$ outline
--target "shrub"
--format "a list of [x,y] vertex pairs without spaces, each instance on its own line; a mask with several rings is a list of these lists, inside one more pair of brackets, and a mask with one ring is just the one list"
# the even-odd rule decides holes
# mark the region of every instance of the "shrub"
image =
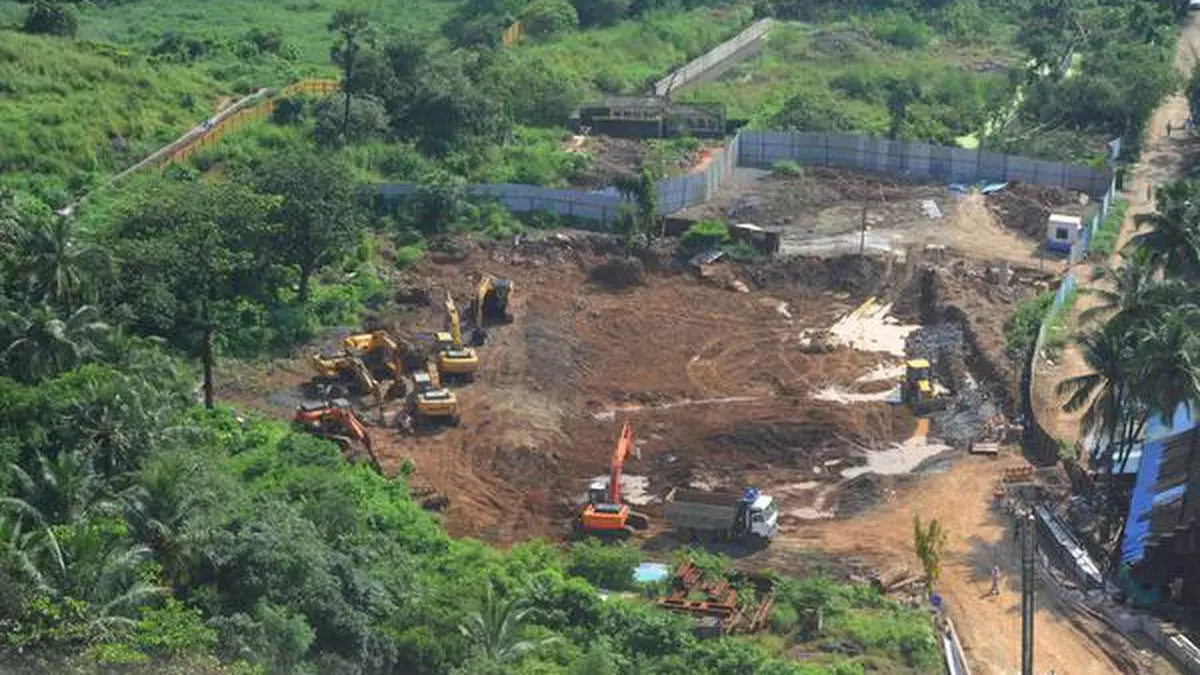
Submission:
[[1090,251],[1098,257],[1107,258],[1113,254],[1128,205],[1127,201],[1122,198],[1115,198],[1108,214],[1098,228],[1090,243]]
[[685,253],[694,254],[713,248],[729,240],[729,229],[726,224],[716,221],[699,221],[688,228],[680,238],[679,246]]
[[932,33],[929,27],[908,14],[896,12],[887,12],[881,14],[872,21],[872,27],[875,37],[885,42],[904,49],[917,49],[925,47],[931,41]]
[[770,616],[770,622],[772,631],[780,634],[790,634],[796,627],[799,620],[799,616],[797,611],[793,605],[784,603],[778,603],[772,609]]
[[597,586],[612,590],[623,590],[632,588],[634,581],[634,571],[640,561],[640,555],[637,549],[623,544],[617,545],[606,545],[591,539],[572,545],[567,570],[569,574],[581,577]]
[[1048,291],[1019,304],[1015,312],[1004,325],[1004,332],[1006,349],[1011,356],[1018,359],[1023,358],[1036,340],[1037,334],[1046,315],[1054,300],[1055,293]]
[[24,32],[32,34],[42,34],[66,37],[74,37],[78,30],[78,20],[73,8],[62,3],[45,0],[39,0],[30,6],[23,27]]
[[803,169],[795,160],[778,160],[772,164],[771,170],[773,174],[780,176],[793,177],[803,177]]
[[567,0],[535,0],[530,5],[522,18],[522,24],[527,35],[534,37],[548,36],[577,28],[579,24],[579,20],[575,7]]

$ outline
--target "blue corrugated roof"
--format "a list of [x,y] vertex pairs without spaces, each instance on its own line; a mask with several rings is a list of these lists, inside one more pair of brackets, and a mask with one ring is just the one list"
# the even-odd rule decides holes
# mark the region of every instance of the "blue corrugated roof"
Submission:
[[1143,557],[1145,544],[1150,528],[1149,513],[1155,505],[1165,503],[1182,495],[1182,488],[1172,488],[1156,494],[1153,488],[1158,481],[1164,448],[1170,440],[1199,426],[1200,422],[1194,418],[1192,407],[1181,405],[1176,411],[1169,424],[1164,424],[1158,415],[1147,422],[1145,437],[1146,441],[1132,451],[1126,471],[1131,473],[1134,466],[1137,474],[1122,544],[1122,561],[1127,563],[1139,561]]
[[1153,488],[1158,479],[1163,449],[1165,445],[1165,440],[1154,440],[1144,444],[1141,452],[1140,463],[1131,501],[1121,548],[1121,560],[1125,563],[1140,561],[1144,554],[1145,542],[1149,532],[1150,524],[1148,518],[1144,518],[1153,507],[1154,497]]
[[[1175,436],[1200,426],[1200,419],[1196,419],[1194,406],[1179,405],[1169,424],[1164,424],[1159,416],[1153,416],[1147,423],[1143,438],[1147,441],[1154,441]],[[1140,444],[1131,450],[1129,458],[1123,471],[1118,470],[1117,473],[1124,474],[1133,474],[1139,472],[1142,449]]]

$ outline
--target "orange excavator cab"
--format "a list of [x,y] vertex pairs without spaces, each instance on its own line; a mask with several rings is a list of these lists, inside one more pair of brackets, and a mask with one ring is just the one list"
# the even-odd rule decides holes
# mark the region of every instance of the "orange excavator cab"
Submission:
[[636,452],[632,426],[627,422],[623,427],[612,457],[608,483],[601,481],[590,485],[588,493],[588,502],[581,512],[578,525],[584,533],[600,536],[627,537],[636,530],[644,530],[650,525],[645,515],[632,511],[627,504],[622,503],[620,481],[625,461],[629,455]]
[[347,401],[340,399],[322,404],[309,404],[298,406],[294,418],[294,424],[312,434],[332,441],[340,447],[345,455],[352,457],[357,454],[354,444],[359,444],[365,449],[373,468],[382,475],[383,470],[374,451],[372,438],[365,425],[354,412]]

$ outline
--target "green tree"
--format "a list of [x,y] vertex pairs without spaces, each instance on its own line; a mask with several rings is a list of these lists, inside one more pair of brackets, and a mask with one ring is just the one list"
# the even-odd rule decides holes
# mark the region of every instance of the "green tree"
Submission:
[[1200,281],[1200,182],[1188,181],[1177,181],[1158,188],[1156,192],[1157,211],[1144,220],[1150,229],[1134,235],[1127,244],[1134,256],[1141,256],[1153,267],[1188,282]]
[[527,8],[521,18],[525,34],[534,37],[544,37],[575,29],[579,24],[579,19],[575,8],[569,0],[533,0]]
[[1131,335],[1125,328],[1116,323],[1110,323],[1099,330],[1083,334],[1077,339],[1090,372],[1064,380],[1057,385],[1057,394],[1069,396],[1062,409],[1069,413],[1085,410],[1081,422],[1081,429],[1086,434],[1097,432],[1097,445],[1103,444],[1103,451],[1107,454],[1099,458],[1104,466],[1111,469],[1114,449],[1122,456],[1127,452],[1122,434],[1128,414],[1132,409],[1133,399],[1130,366],[1134,349],[1130,339]]
[[307,302],[313,274],[350,253],[360,244],[366,224],[357,199],[357,186],[352,181],[350,168],[337,159],[308,152],[294,152],[272,157],[253,172],[258,190],[281,198],[280,207],[273,213],[276,224],[272,237],[271,249],[276,253],[278,261],[295,269],[299,278],[298,298],[301,303]]
[[624,198],[632,203],[633,213],[621,223],[619,228],[626,237],[628,246],[632,246],[639,240],[652,237],[657,234],[659,217],[658,212],[658,172],[650,166],[642,166],[636,174],[618,177],[615,186]]
[[65,37],[74,37],[78,30],[78,19],[73,7],[63,2],[48,0],[35,0],[30,6],[22,28],[24,32],[34,34],[44,34]]
[[940,579],[941,563],[947,541],[947,534],[937,519],[932,519],[923,527],[919,516],[914,516],[913,523],[913,531],[914,549],[917,556],[922,565],[931,587]]
[[177,185],[142,197],[125,208],[111,234],[111,246],[123,265],[115,300],[132,310],[136,325],[146,334],[168,335],[180,346],[199,356],[203,369],[204,404],[211,408],[214,403],[214,336],[229,326],[218,325],[216,305],[247,297],[273,297],[276,287],[271,268],[261,262],[270,259],[270,223],[279,200],[238,184],[203,182]]
[[326,28],[337,37],[331,49],[331,59],[343,70],[343,91],[344,105],[342,131],[343,138],[349,138],[349,131],[351,100],[354,93],[355,71],[363,45],[370,47],[374,45],[374,28],[370,20],[369,12],[365,8],[348,6],[335,10]]

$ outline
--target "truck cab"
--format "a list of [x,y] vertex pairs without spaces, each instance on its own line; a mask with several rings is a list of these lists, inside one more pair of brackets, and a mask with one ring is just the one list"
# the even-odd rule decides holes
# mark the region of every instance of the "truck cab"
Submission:
[[778,510],[773,496],[761,494],[756,490],[750,488],[743,497],[743,504],[745,505],[742,525],[747,533],[769,541],[775,536],[778,530]]

